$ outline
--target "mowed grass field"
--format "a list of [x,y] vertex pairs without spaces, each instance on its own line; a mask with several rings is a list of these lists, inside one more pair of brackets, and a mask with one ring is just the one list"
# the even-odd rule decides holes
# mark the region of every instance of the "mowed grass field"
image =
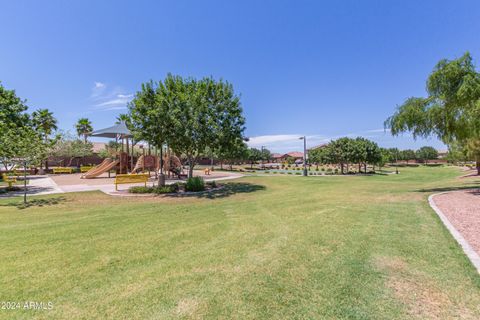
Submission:
[[401,175],[326,177],[265,176],[241,178],[211,197],[171,198],[117,198],[94,192],[50,196],[33,206],[23,209],[16,208],[17,200],[0,200],[0,301],[54,303],[51,310],[0,310],[0,318],[75,319],[341,319],[480,319],[480,277],[427,203],[428,194],[454,188],[478,186],[479,180],[457,178],[462,174],[457,168],[421,168],[401,169]]

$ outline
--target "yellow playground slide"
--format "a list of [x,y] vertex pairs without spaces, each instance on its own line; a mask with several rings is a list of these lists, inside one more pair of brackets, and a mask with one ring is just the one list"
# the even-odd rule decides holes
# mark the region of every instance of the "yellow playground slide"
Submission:
[[98,176],[114,168],[120,162],[117,160],[113,161],[112,159],[108,158],[107,158],[99,165],[94,167],[84,174],[81,178],[88,179],[90,179]]

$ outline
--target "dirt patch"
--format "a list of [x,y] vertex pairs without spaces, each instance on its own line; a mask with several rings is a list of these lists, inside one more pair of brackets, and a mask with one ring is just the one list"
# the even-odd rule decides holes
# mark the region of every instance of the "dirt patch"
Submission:
[[392,292],[395,299],[403,304],[409,317],[417,319],[476,319],[467,308],[463,305],[453,302],[441,287],[432,279],[423,273],[413,269],[405,260],[399,257],[394,257],[384,256],[375,258],[373,262],[374,268],[387,274],[386,287]]
[[192,298],[184,298],[180,300],[179,300],[175,309],[175,313],[180,316],[183,317],[188,316],[186,317],[191,317],[195,314],[199,307],[199,303],[198,299]]

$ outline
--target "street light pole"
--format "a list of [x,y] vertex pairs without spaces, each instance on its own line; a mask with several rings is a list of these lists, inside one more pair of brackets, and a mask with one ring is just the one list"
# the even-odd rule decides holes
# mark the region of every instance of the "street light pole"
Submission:
[[265,146],[261,146],[261,156],[262,170],[265,168],[264,163],[264,154]]
[[307,158],[306,140],[306,136],[302,136],[304,137],[300,137],[299,139],[303,140],[304,144],[303,161],[303,176],[307,176],[308,175],[306,166]]

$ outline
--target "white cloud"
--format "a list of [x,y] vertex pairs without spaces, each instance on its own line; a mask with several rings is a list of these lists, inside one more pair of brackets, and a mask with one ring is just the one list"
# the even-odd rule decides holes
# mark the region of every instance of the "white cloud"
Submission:
[[123,106],[126,107],[126,104],[133,98],[133,94],[126,94],[128,95],[122,94],[117,94],[115,98],[101,102],[95,105],[97,107],[119,106]]
[[93,110],[98,111],[120,110],[125,109],[128,102],[133,98],[133,94],[129,94],[125,93],[123,89],[119,87],[115,87],[110,89],[105,83],[99,82],[94,82],[94,86],[90,98],[93,103]]
[[[280,134],[276,135],[266,135],[250,137],[247,143],[248,147],[260,148],[264,146],[271,151],[274,152],[284,153],[292,151],[303,151],[303,141],[298,139],[304,135],[298,134]],[[307,143],[307,147],[311,147],[328,142],[331,138],[321,135],[306,135]]]
[[96,89],[105,88],[105,84],[101,82],[94,82],[94,89]]
[[[376,142],[382,147],[388,147],[411,148],[416,149],[424,145],[431,145],[437,148],[442,148],[443,144],[435,138],[429,139],[418,139],[415,141],[409,132],[399,137],[393,137],[390,133],[390,129],[371,129],[352,133],[333,135],[307,135],[307,149],[345,136],[353,138],[360,136],[370,139]],[[303,134],[279,134],[275,135],[263,135],[250,137],[247,143],[248,147],[260,148],[264,146],[272,152],[284,153],[292,151],[303,151],[303,142],[299,139]]]

